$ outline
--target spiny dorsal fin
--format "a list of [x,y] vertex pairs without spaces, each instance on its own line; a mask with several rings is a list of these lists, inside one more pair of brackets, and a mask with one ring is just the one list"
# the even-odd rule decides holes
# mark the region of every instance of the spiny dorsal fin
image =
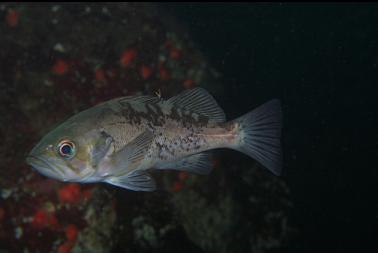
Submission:
[[144,95],[142,96],[127,96],[115,98],[98,104],[94,107],[100,107],[106,105],[111,107],[115,106],[116,109],[120,104],[122,107],[122,104],[127,103],[157,103],[162,100],[158,97]]
[[135,191],[154,191],[156,188],[156,184],[154,180],[146,171],[141,170],[137,170],[132,172],[127,175],[119,177],[112,177],[108,178],[105,182],[117,186]]
[[143,95],[141,96],[128,96],[116,98],[104,103],[106,103],[128,103],[157,103],[161,100],[159,97]]
[[145,95],[143,96],[133,96],[125,97],[119,100],[119,102],[137,103],[156,103],[160,101],[160,98],[156,96],[149,96]]
[[193,89],[187,90],[183,92],[178,95],[171,98],[166,101],[169,104],[209,117],[210,121],[215,122],[225,122],[226,118],[224,113],[215,100],[205,89],[197,87]]

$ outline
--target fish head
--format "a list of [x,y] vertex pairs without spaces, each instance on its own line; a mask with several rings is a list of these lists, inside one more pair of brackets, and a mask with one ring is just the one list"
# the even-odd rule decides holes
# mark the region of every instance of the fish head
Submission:
[[103,159],[106,155],[111,147],[112,139],[102,131],[94,126],[93,122],[80,122],[70,121],[62,124],[44,136],[36,146],[31,151],[26,159],[27,163],[40,173],[48,177],[62,181],[73,182],[89,182],[93,181],[93,176],[96,172],[97,166]]

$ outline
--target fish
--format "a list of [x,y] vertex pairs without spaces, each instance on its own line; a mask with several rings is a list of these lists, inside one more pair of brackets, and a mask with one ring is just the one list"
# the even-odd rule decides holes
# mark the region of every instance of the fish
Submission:
[[246,154],[278,177],[282,170],[281,132],[282,124],[282,113],[280,99],[273,99],[240,117],[227,122],[225,114],[216,101],[205,89],[198,87],[183,92],[168,99],[164,99],[160,96],[129,96],[112,99],[75,114],[46,134],[27,156],[26,162],[43,175],[63,182],[94,183],[101,182],[135,191],[153,191],[157,188],[156,183],[151,174],[151,170],[175,170],[208,176],[212,169],[211,150],[222,148],[232,149]]

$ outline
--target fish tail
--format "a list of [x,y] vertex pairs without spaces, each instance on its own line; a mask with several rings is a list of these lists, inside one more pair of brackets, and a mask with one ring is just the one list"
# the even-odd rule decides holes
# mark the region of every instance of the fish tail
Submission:
[[282,166],[282,156],[280,139],[281,135],[281,119],[282,117],[280,101],[277,99],[273,99],[250,112],[230,122],[236,126],[237,125],[238,141],[231,147],[251,157],[256,160],[269,170],[276,175],[280,175]]

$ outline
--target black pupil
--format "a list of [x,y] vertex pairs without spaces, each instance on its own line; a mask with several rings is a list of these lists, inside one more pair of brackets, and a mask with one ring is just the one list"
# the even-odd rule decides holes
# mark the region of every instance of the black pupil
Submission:
[[64,144],[61,149],[62,154],[67,155],[71,154],[72,148],[70,145],[66,144]]

